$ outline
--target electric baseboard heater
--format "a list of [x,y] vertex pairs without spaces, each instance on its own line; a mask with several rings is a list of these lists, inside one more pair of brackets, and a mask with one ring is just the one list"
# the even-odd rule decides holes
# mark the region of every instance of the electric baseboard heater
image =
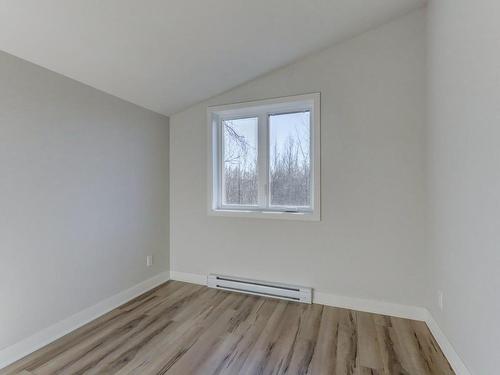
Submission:
[[211,288],[243,293],[267,297],[299,302],[308,304],[312,303],[312,289],[307,287],[298,286],[278,283],[262,281],[242,278],[222,275],[210,274],[207,278],[207,286]]

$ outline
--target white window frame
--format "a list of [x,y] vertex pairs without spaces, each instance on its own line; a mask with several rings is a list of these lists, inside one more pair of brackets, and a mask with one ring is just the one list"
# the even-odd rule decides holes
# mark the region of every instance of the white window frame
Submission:
[[[208,135],[208,215],[254,218],[265,218],[320,221],[320,93],[308,94],[248,102],[207,107]],[[309,110],[311,125],[310,129],[311,165],[311,206],[306,208],[301,207],[269,206],[270,187],[267,182],[269,178],[268,162],[269,142],[269,128],[268,123],[270,115],[291,113]],[[222,197],[221,165],[223,148],[222,129],[222,120],[258,117],[258,179],[259,189],[258,206],[232,205],[224,205]]]

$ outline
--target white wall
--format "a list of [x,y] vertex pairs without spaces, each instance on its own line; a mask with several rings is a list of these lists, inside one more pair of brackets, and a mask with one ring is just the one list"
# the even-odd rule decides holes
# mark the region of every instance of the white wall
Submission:
[[[490,375],[499,373],[500,311],[500,17],[500,2],[496,0],[436,0],[430,2],[428,11],[429,75],[429,146],[429,194],[431,246],[429,259],[433,272],[430,307],[439,324],[473,375]],[[437,307],[437,290],[444,291],[444,311]]]
[[[319,290],[347,296],[362,297],[419,305],[424,304],[425,263],[424,218],[425,214],[423,149],[425,112],[424,86],[425,80],[425,19],[423,10],[419,10],[379,28],[264,76],[224,94],[194,106],[171,117],[171,265],[173,271],[204,275],[213,272],[309,285]],[[322,93],[322,221],[318,223],[255,219],[228,218],[207,216],[207,169],[206,106],[313,92]]]
[[[169,138],[168,119],[29,63],[0,52],[0,350],[42,329],[169,268],[168,257],[168,188],[168,158]],[[146,269],[145,258],[148,253],[155,256],[155,266]]]

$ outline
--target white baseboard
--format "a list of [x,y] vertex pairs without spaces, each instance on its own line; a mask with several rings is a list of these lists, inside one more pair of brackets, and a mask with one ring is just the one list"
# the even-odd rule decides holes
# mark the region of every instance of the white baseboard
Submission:
[[[378,301],[359,298],[341,296],[323,292],[314,291],[313,296],[313,303],[361,311],[370,312],[399,317],[424,321],[428,315],[427,309],[423,308]],[[207,276],[197,274],[171,271],[171,279],[185,282],[203,285],[207,285]]]
[[385,315],[421,321],[425,321],[428,315],[427,309],[420,307],[393,303],[382,301],[360,298],[349,297],[322,292],[314,291],[313,298],[313,303],[342,308]]
[[457,375],[471,375],[471,373],[465,365],[454,348],[440,328],[430,312],[428,310],[427,315],[426,324],[436,340],[442,351],[448,360],[451,366]]
[[106,313],[170,279],[170,273],[166,271],[142,282],[126,290],[112,296],[102,301],[97,304],[69,317],[68,318],[40,331],[33,335],[9,347],[0,350],[0,369],[5,367],[31,353],[37,350]]
[[170,278],[173,280],[181,281],[196,284],[203,285],[207,285],[207,276],[197,274],[180,272],[175,271],[171,271],[170,274]]
[[[430,313],[426,308],[415,306],[399,304],[382,301],[360,298],[342,296],[324,292],[313,291],[313,303],[321,304],[329,306],[379,314],[421,321],[425,321],[449,362],[457,375],[472,375],[462,361]],[[181,272],[171,271],[171,279],[195,284],[206,285],[207,280],[207,276],[203,275]]]

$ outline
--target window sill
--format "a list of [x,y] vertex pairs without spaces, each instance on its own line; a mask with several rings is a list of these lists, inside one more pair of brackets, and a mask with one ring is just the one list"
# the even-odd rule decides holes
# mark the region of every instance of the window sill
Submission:
[[289,212],[267,211],[239,210],[219,209],[209,209],[208,214],[211,216],[232,217],[247,218],[265,219],[284,220],[312,221],[320,221],[320,216],[318,212]]

